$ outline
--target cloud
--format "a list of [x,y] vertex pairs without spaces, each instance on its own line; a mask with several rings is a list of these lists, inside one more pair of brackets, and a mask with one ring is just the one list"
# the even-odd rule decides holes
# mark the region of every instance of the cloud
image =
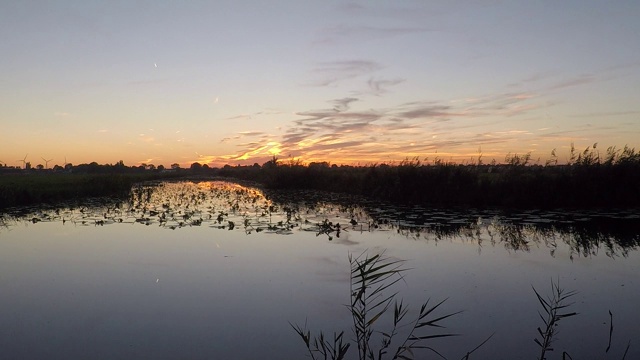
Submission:
[[548,90],[556,90],[568,88],[595,82],[597,80],[596,77],[591,74],[584,74],[579,76],[559,82],[549,87]]
[[238,115],[225,118],[225,120],[245,120],[252,119],[252,116],[249,114],[242,114]]
[[379,96],[389,91],[387,88],[401,83],[405,81],[405,79],[378,79],[370,78],[367,83],[369,88],[369,92],[374,95]]
[[408,111],[402,112],[398,114],[401,118],[411,119],[424,118],[445,117],[449,117],[455,115],[450,111],[450,106],[435,105],[433,106],[419,107]]
[[238,133],[242,136],[257,136],[264,135],[264,132],[256,131],[243,131]]
[[556,73],[549,71],[545,72],[541,72],[533,74],[530,76],[513,83],[508,84],[507,86],[511,87],[515,87],[520,86],[531,83],[539,82],[540,81],[545,80],[554,75]]
[[[364,163],[399,160],[409,157],[455,157],[465,160],[470,156],[477,156],[479,146],[487,156],[512,150],[514,145],[531,144],[541,132],[534,134],[527,129],[531,124],[521,117],[548,104],[541,101],[536,93],[526,92],[506,92],[489,95],[444,101],[428,101],[420,100],[388,106],[362,109],[366,99],[350,96],[329,100],[325,108],[298,111],[294,113],[295,117],[279,136],[267,135],[257,131],[247,131],[222,141],[236,140],[244,136],[253,136],[257,140],[238,144],[239,152],[227,158],[234,161],[265,162],[276,153],[299,157],[304,161],[323,161],[334,159],[339,162]],[[371,86],[383,89],[386,83],[382,81]],[[501,123],[510,128],[498,130]],[[442,153],[443,149],[452,153]],[[372,83],[380,79],[372,79]]]
[[350,103],[354,102],[359,100],[359,99],[351,97],[345,97],[347,98],[337,99],[331,102],[335,104],[334,109],[334,110],[338,112],[341,112],[349,110],[349,107]]
[[572,115],[569,115],[569,117],[611,117],[616,116],[635,115],[640,114],[640,111],[613,111],[609,112],[595,112]]
[[383,68],[383,66],[376,62],[367,60],[347,60],[343,61],[319,62],[311,72],[318,74],[320,78],[307,84],[313,86],[330,86],[342,81],[371,73]]

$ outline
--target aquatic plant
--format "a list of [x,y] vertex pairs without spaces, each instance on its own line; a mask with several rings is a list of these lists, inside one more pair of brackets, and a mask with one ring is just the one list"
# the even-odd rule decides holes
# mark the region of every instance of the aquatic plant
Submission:
[[[422,305],[416,318],[405,320],[409,310],[402,300],[398,300],[394,285],[403,279],[402,274],[409,269],[403,267],[404,261],[385,256],[384,252],[374,255],[365,252],[356,257],[349,254],[350,269],[350,303],[346,306],[350,313],[353,324],[353,333],[359,360],[401,359],[405,360],[414,359],[418,350],[428,351],[443,359],[447,358],[428,344],[430,340],[459,335],[444,331],[443,321],[462,312],[453,312],[442,315],[434,315],[435,311],[444,303],[446,299],[429,306],[429,299]],[[559,280],[551,281],[551,295],[544,297],[533,287],[532,288],[542,309],[538,313],[544,325],[537,328],[537,336],[533,339],[540,349],[538,360],[547,360],[547,354],[553,351],[560,320],[578,315],[579,313],[567,310],[574,304],[567,301],[578,292],[562,289]],[[310,357],[314,360],[320,359],[343,360],[351,347],[352,343],[345,339],[345,331],[335,332],[329,340],[322,331],[314,337],[305,322],[304,326],[289,324],[303,341]],[[464,355],[461,360],[466,360],[493,337],[494,333]],[[613,333],[613,313],[609,310],[610,322],[609,337],[605,355],[610,352]],[[387,318],[392,310],[391,322],[387,330],[378,330],[379,321]],[[562,360],[573,359],[567,351],[562,351]],[[629,340],[621,359],[625,359],[630,347]]]
[[[575,290],[567,291],[561,287],[559,280],[551,281],[551,295],[546,297],[541,296],[535,288],[532,288],[541,306],[543,312],[538,313],[544,325],[543,327],[538,327],[537,330],[539,337],[534,338],[534,342],[540,347],[540,355],[536,358],[539,360],[546,360],[548,352],[554,351],[552,344],[555,340],[555,335],[557,334],[559,322],[563,319],[578,315],[576,312],[569,312],[567,309],[574,304],[567,301],[572,297],[578,293]],[[607,348],[605,350],[605,354],[610,352],[614,327],[613,326],[613,313],[609,310],[610,323],[608,342]],[[562,351],[562,359],[572,359],[568,351]],[[624,360],[630,347],[630,341],[629,341],[621,358]]]
[[563,312],[573,303],[566,303],[568,299],[576,294],[575,290],[566,292],[563,288],[560,288],[559,280],[556,282],[551,281],[552,295],[545,300],[533,287],[534,292],[546,316],[539,312],[540,317],[544,324],[544,329],[538,327],[537,330],[540,337],[534,339],[535,343],[539,345],[541,352],[538,360],[545,360],[547,352],[553,351],[552,343],[560,320],[577,315],[577,312]]
[[[418,315],[414,318],[407,320],[408,308],[401,299],[397,299],[398,292],[393,290],[393,286],[404,278],[402,274],[409,269],[403,267],[404,261],[391,259],[383,253],[370,255],[366,252],[355,257],[349,254],[350,270],[350,302],[347,306],[353,322],[353,330],[359,359],[379,360],[388,358],[393,359],[413,359],[416,350],[428,350],[442,357],[436,349],[428,345],[429,340],[446,337],[456,336],[457,334],[439,331],[444,328],[441,322],[459,313],[461,311],[438,315],[433,314],[447,299],[430,305],[430,299],[421,305]],[[320,358],[337,360],[344,359],[351,345],[344,338],[344,331],[334,332],[332,341],[327,340],[323,332],[316,336],[312,336],[306,326],[291,325],[295,332],[301,337],[312,359]],[[392,311],[390,330],[385,331],[377,330],[377,325]]]

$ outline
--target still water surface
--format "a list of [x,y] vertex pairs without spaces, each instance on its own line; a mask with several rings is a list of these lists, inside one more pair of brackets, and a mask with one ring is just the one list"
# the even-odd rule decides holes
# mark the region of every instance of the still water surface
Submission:
[[[568,290],[577,290],[571,310],[580,314],[561,321],[551,358],[560,358],[564,349],[575,359],[598,358],[620,359],[631,340],[627,359],[640,358],[640,316],[637,307],[640,296],[639,270],[640,216],[632,211],[552,212],[531,211],[518,213],[470,209],[442,211],[424,208],[402,208],[329,194],[291,193],[265,193],[256,188],[221,182],[181,182],[156,184],[134,188],[129,202],[100,200],[58,208],[13,209],[0,217],[0,358],[44,358],[265,359],[306,359],[306,348],[288,322],[327,332],[344,330],[351,340],[351,320],[345,306],[349,301],[349,254],[384,252],[389,257],[406,260],[408,271],[397,289],[414,314],[423,302],[447,299],[440,314],[465,310],[445,322],[448,331],[462,335],[429,343],[448,359],[459,359],[494,332],[494,336],[474,354],[475,358],[512,359],[535,359],[539,351],[533,340],[541,323],[538,313],[540,306],[531,287],[550,295],[552,279]],[[610,351],[605,354],[609,339],[610,309],[613,314],[614,331]],[[383,318],[379,330],[389,330]],[[430,352],[416,358],[434,358]],[[357,352],[354,344],[350,352],[353,359]]]

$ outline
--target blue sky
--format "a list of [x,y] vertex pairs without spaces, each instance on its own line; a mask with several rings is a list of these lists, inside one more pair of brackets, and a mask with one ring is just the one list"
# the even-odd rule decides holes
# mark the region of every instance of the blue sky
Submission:
[[52,164],[92,162],[167,165],[176,162],[186,166],[195,161],[212,165],[262,163],[274,155],[284,159],[360,164],[392,162],[415,157],[465,162],[482,152],[484,161],[503,161],[506,154],[532,152],[532,157],[546,159],[555,147],[561,161],[567,159],[571,142],[581,149],[598,142],[602,152],[608,146],[638,146],[640,137],[640,2],[634,1],[476,1],[271,1],[25,1],[0,3],[0,122],[0,161],[16,167],[26,154],[33,165],[53,158]]

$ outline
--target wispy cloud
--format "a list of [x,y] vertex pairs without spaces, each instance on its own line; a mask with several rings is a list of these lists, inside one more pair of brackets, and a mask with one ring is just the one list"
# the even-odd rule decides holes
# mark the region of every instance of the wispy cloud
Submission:
[[346,111],[348,110],[351,103],[354,102],[359,101],[359,98],[347,97],[346,98],[338,99],[331,101],[335,104],[334,109],[337,112],[341,112]]
[[595,112],[572,115],[569,115],[569,117],[612,117],[616,116],[635,115],[640,114],[640,110],[636,111],[621,111],[599,112]]
[[264,132],[258,131],[243,131],[238,133],[242,136],[259,136],[264,135]]
[[312,71],[317,76],[316,80],[311,81],[308,85],[313,86],[329,86],[345,80],[372,73],[384,67],[376,62],[368,60],[345,60],[343,61],[334,61],[318,63]]
[[225,118],[225,120],[247,120],[252,118],[253,117],[249,114],[241,114],[237,115]]
[[509,87],[516,87],[528,84],[535,83],[548,79],[554,75],[555,75],[555,73],[550,71],[545,71],[547,72],[539,72],[515,82],[508,84]]
[[573,87],[582,85],[592,83],[598,80],[594,75],[590,74],[583,74],[578,76],[564,80],[550,86],[547,90],[555,90]]
[[[397,115],[403,119],[413,119],[436,118],[446,118],[457,115],[450,111],[452,107],[443,105],[433,105],[429,106],[420,106],[415,108],[411,110],[401,112]],[[462,114],[459,115],[463,116]]]
[[480,146],[489,154],[500,152],[499,148],[509,143],[517,143],[519,139],[534,137],[532,133],[524,129],[513,128],[499,131],[486,131],[487,126],[494,127],[508,117],[517,117],[534,111],[542,106],[537,94],[522,92],[510,92],[479,97],[447,101],[414,101],[393,106],[361,109],[366,102],[358,97],[347,97],[330,100],[327,108],[295,112],[297,119],[292,120],[285,133],[278,137],[270,136],[270,140],[251,141],[240,144],[241,152],[228,158],[236,161],[253,159],[268,160],[275,152],[295,157],[304,156],[305,161],[336,159],[342,161],[359,162],[384,161],[386,155],[395,160],[406,157],[434,155],[436,151],[446,149],[464,154],[474,154]]
[[379,79],[371,78],[367,81],[369,93],[373,95],[379,96],[388,92],[388,88],[396,85],[401,83],[405,81],[405,79]]

